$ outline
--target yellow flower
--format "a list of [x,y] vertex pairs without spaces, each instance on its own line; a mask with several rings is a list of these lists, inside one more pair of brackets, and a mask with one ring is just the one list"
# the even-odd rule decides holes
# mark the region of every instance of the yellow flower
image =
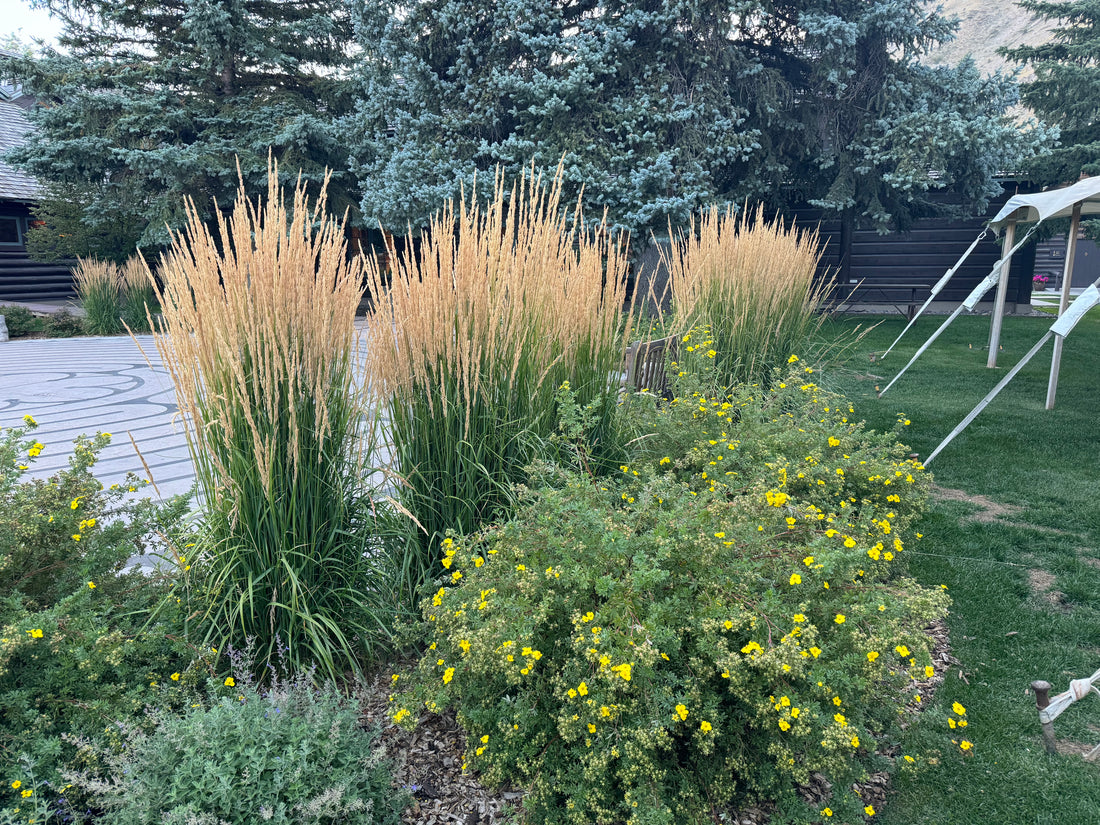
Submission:
[[733,625],[732,621],[728,620],[724,621],[724,626],[727,631],[732,630],[733,626]]
[[712,724],[705,720],[701,722],[700,729],[705,733],[712,731]]
[[800,614],[796,614],[792,617],[792,621],[796,623],[800,623],[805,622],[806,618],[803,614],[799,613]]
[[782,731],[786,731],[790,729],[791,725],[785,719],[781,719],[778,721],[778,725]]
[[81,534],[77,533],[78,534],[73,534],[71,537],[73,541],[78,542],[79,542],[81,538]]
[[32,638],[43,638],[43,630],[39,628],[36,628],[29,631],[28,632]]
[[176,673],[171,674],[170,679],[174,681],[179,681],[180,679],[180,675],[178,672],[174,672]]
[[879,653],[876,651],[868,651],[867,656],[868,660],[873,663],[879,657]]
[[521,564],[518,564],[515,569],[518,571],[522,572],[526,570],[525,565]]
[[963,740],[960,744],[960,748],[964,751],[970,750],[973,746],[972,743],[967,740]]
[[12,782],[11,787],[18,790],[21,786],[22,784],[20,780],[16,780]]
[[831,447],[835,447],[839,446],[840,442],[836,437],[830,436],[828,439],[828,445]]
[[966,709],[957,701],[953,703],[952,709],[956,714],[961,716],[966,714]]
[[23,416],[23,421],[27,424],[33,427],[37,427],[37,423],[31,415],[27,414]]
[[894,648],[900,657],[909,657],[910,653],[909,649],[904,645],[899,645]]
[[45,446],[44,444],[37,442],[28,450],[28,457],[36,457],[40,455]]
[[845,615],[838,613],[835,617],[834,622],[839,625],[845,623],[846,619]]
[[798,362],[799,360],[798,356],[794,354],[793,354],[788,358],[788,363],[791,364]]
[[444,673],[442,680],[444,684],[448,684],[453,678],[455,668],[449,666]]
[[588,688],[586,682],[582,682],[578,686],[577,691],[580,696],[586,696],[588,693]]
[[629,663],[625,663],[619,667],[619,674],[622,679],[626,681],[631,681],[631,666]]
[[821,652],[820,648],[815,646],[810,648],[810,652],[814,658],[818,658]]
[[826,817],[832,817],[833,815],[831,808],[827,807],[820,811],[822,815]]
[[596,732],[596,725],[592,723],[588,723],[588,730],[591,734]]
[[32,796],[34,792],[32,789],[26,789],[21,792],[21,796],[24,798],[28,798]]
[[926,678],[932,678],[935,674],[934,668],[930,665],[925,667],[925,674]]
[[224,685],[230,687],[235,686],[235,682],[234,677],[230,676],[225,678]]
[[871,805],[867,805],[864,809],[865,814],[870,817],[875,815],[875,808]]
[[81,497],[77,497],[71,502],[70,507],[72,510],[76,510],[79,506],[79,502]]
[[92,581],[88,581],[87,585],[89,589],[94,589],[96,588],[96,584]]
[[[851,548],[856,546],[856,541],[851,537],[846,537],[844,544],[845,548]],[[840,473],[839,469],[837,472]]]
[[675,708],[675,711],[682,721],[685,721],[689,714],[689,711],[686,706],[682,704],[678,704]]
[[799,574],[796,573],[791,575],[789,581],[791,585],[797,585],[801,583],[801,578]]

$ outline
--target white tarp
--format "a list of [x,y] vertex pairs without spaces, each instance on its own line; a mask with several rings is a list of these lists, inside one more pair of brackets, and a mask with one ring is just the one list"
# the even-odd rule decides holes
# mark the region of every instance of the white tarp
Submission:
[[1094,176],[1080,181],[1069,187],[1035,194],[1017,195],[1009,199],[993,219],[989,222],[988,227],[998,234],[1017,210],[1025,209],[1026,211],[1014,217],[1018,223],[1040,222],[1053,218],[1070,217],[1075,203],[1082,202],[1081,211],[1082,216],[1093,215],[1100,215],[1100,176]]

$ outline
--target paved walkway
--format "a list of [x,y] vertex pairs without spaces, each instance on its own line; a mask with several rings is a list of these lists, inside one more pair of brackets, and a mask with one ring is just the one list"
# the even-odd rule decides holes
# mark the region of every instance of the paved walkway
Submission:
[[[178,414],[173,385],[149,335],[134,340],[126,336],[59,339],[19,339],[0,344],[0,428],[18,426],[27,413],[40,424],[33,435],[47,447],[31,465],[30,476],[46,478],[67,465],[74,438],[81,434],[112,433],[112,444],[102,451],[94,472],[105,486],[123,479],[130,470],[143,478],[147,476],[134,444],[149,466],[155,486],[163,498],[188,491],[194,482],[194,471]],[[362,335],[366,321],[357,318],[356,325]]]
[[160,360],[150,335],[137,338],[149,361],[129,337],[14,340],[0,345],[0,427],[18,426],[27,413],[40,424],[34,436],[47,447],[31,465],[30,475],[44,478],[67,466],[73,439],[80,434],[93,435],[99,431],[112,433],[112,444],[102,451],[94,473],[106,485],[122,480],[130,470],[145,478],[145,471],[130,439],[131,435],[153,473],[153,479],[162,497],[188,491],[195,476],[180,422],[172,420],[177,411],[173,386]]

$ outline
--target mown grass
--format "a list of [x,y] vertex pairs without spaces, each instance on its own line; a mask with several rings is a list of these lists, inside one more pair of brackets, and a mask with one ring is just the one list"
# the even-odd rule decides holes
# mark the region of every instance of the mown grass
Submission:
[[[946,750],[940,764],[919,775],[897,777],[888,806],[875,819],[885,823],[1082,823],[1095,821],[1100,807],[1100,767],[1073,755],[1049,756],[1044,752],[1030,682],[1044,678],[1059,692],[1100,668],[1100,476],[1097,472],[1096,412],[1100,407],[1100,312],[1092,311],[1066,341],[1055,410],[1044,409],[1051,350],[1050,344],[931,465],[938,486],[1019,508],[998,518],[976,519],[982,508],[966,501],[939,501],[932,506],[909,562],[919,581],[947,585],[955,602],[948,622],[959,663],[935,696],[935,706],[947,710],[955,700],[967,707],[966,737],[976,744],[971,757]],[[989,317],[961,317],[881,400],[876,398],[875,385],[885,386],[943,318],[922,319],[887,360],[871,362],[870,354],[884,349],[902,329],[904,318],[883,319],[859,344],[845,366],[831,371],[828,382],[846,392],[870,427],[886,428],[903,412],[912,421],[907,434],[913,450],[926,457],[1049,327],[1051,318],[1007,318],[997,370],[986,369]],[[1100,702],[1093,696],[1073,705],[1054,725],[1060,739],[1092,746],[1100,742]],[[867,318],[830,320],[826,333],[848,332]],[[909,738],[943,735],[920,725]],[[1036,570],[1054,577],[1035,587]]]

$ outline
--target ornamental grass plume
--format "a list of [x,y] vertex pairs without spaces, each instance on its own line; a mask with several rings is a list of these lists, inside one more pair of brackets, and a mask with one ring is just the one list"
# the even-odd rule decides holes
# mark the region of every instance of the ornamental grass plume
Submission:
[[715,353],[714,373],[719,384],[726,387],[760,380],[796,352],[804,353],[807,340],[817,331],[824,317],[818,311],[828,290],[814,279],[822,252],[816,231],[800,231],[778,219],[769,224],[760,205],[752,216],[744,212],[737,216],[732,206],[722,215],[715,206],[701,215],[668,254],[662,254],[669,271],[672,303],[676,328],[681,335],[695,327],[709,327]]
[[369,358],[381,402],[387,409],[395,470],[403,481],[401,501],[424,528],[418,546],[405,558],[407,591],[440,567],[432,556],[446,530],[471,531],[506,505],[510,486],[522,478],[522,469],[545,451],[558,426],[556,391],[567,381],[579,405],[590,412],[589,450],[597,463],[614,452],[616,389],[609,376],[620,368],[632,314],[627,304],[625,239],[613,240],[605,219],[586,227],[578,203],[571,220],[560,208],[561,168],[547,187],[533,169],[509,187],[498,172],[491,201],[482,205],[475,197],[447,203],[433,219],[420,244],[400,255],[391,247],[392,272],[383,273],[376,260],[367,261],[368,290],[376,298],[370,327]]
[[98,335],[108,335],[117,334],[123,331],[123,325],[121,320],[122,308],[118,267],[112,262],[99,260],[95,258],[78,258],[78,263],[73,273],[78,299],[85,312],[85,326],[88,332]]
[[364,411],[355,381],[357,337],[353,319],[362,294],[361,263],[346,256],[342,222],[326,216],[325,188],[311,205],[300,182],[288,211],[274,164],[269,167],[267,198],[250,202],[241,186],[230,218],[218,212],[216,236],[203,224],[193,202],[186,202],[187,223],[160,261],[162,323],[153,338],[173,381],[204,504],[205,549],[194,566],[207,629],[206,643],[221,647],[255,638],[260,668],[275,658],[281,641],[289,660],[298,666],[315,662],[324,676],[336,676],[359,667],[363,647],[385,630],[366,604],[373,586],[367,553],[369,500],[360,480]]
[[149,332],[152,328],[152,313],[156,306],[156,299],[153,279],[144,258],[138,253],[134,253],[119,269],[119,285],[121,318],[129,332]]

